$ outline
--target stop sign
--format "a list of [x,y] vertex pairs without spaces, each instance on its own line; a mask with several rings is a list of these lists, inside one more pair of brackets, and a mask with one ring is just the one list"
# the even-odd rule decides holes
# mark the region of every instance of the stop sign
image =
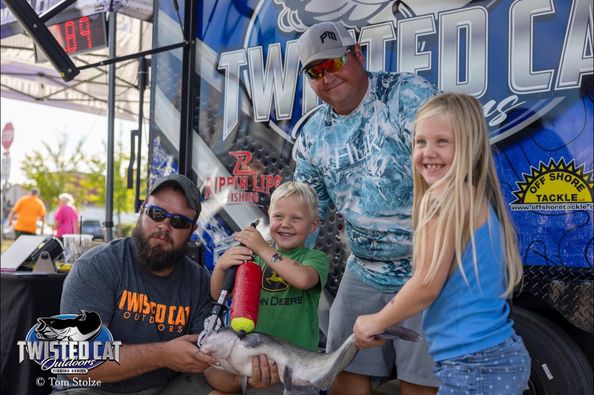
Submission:
[[5,150],[9,149],[13,141],[14,135],[14,128],[11,122],[7,122],[2,130],[1,142]]

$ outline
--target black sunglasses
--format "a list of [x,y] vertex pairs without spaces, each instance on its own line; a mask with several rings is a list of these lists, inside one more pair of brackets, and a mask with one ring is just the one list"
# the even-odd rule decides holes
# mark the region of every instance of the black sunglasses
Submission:
[[165,220],[165,218],[169,218],[171,226],[176,229],[188,229],[194,224],[193,220],[183,215],[179,214],[172,214],[162,208],[158,206],[153,205],[149,205],[144,208],[144,213],[155,222],[161,222]]

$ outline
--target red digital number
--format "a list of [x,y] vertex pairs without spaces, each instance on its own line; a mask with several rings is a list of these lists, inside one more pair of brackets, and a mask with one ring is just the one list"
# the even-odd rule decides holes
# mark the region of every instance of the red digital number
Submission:
[[80,18],[78,24],[79,29],[79,33],[81,37],[86,37],[87,45],[87,49],[93,48],[92,38],[91,33],[91,29],[89,17],[85,16],[85,17]]
[[62,34],[60,25],[58,24],[57,24],[49,27],[49,29],[52,34],[56,39],[61,47],[64,47],[64,42]]
[[[102,14],[96,14],[91,16],[84,16],[71,20],[52,25],[48,27],[51,33],[56,39],[59,45],[69,54],[74,54],[86,50],[93,49],[96,44],[100,46],[105,46],[104,40],[105,36],[104,29],[100,24],[97,28],[97,22],[101,20],[96,17],[102,18]],[[97,32],[92,30],[96,28],[101,30]]]
[[72,53],[77,51],[76,28],[75,22],[71,20],[64,23],[65,37],[65,51],[68,53]]

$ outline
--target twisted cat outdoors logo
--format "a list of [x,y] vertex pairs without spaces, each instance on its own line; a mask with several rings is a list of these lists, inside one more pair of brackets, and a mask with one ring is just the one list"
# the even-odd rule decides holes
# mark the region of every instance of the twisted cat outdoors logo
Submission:
[[[521,131],[556,108],[561,103],[580,89],[583,80],[592,73],[592,3],[588,0],[560,1],[543,1],[542,7],[533,7],[530,2],[493,0],[489,1],[445,0],[430,2],[415,0],[396,1],[380,0],[374,1],[276,0],[258,2],[248,22],[242,21],[242,12],[225,11],[226,19],[220,19],[220,34],[210,32],[203,37],[205,44],[220,54],[217,64],[212,64],[225,75],[219,80],[203,76],[203,81],[224,93],[213,106],[218,106],[223,111],[222,141],[232,137],[249,125],[244,119],[265,125],[290,143],[294,142],[302,126],[316,110],[321,103],[306,77],[301,74],[297,40],[308,27],[320,22],[336,22],[348,27],[363,51],[367,71],[415,72],[445,91],[464,93],[480,99],[488,126],[491,143],[499,142]],[[235,10],[234,1],[226,0],[205,8],[206,13],[218,11],[218,7]],[[326,41],[330,36],[322,35],[320,39]]]
[[518,190],[513,192],[517,199],[509,205],[513,211],[531,210],[593,210],[593,192],[594,180],[592,171],[586,172],[583,164],[577,168],[573,159],[568,165],[562,157],[557,163],[551,158],[548,165],[541,162],[538,169],[531,166],[531,174],[523,173],[523,180],[516,182]]
[[65,314],[38,318],[36,323],[28,332],[25,340],[16,342],[19,349],[19,363],[23,362],[26,358],[39,364],[43,370],[49,370],[55,374],[84,374],[108,360],[114,360],[119,363],[121,341],[113,341],[112,333],[103,325],[99,316],[96,312],[81,310],[79,315],[71,314]]

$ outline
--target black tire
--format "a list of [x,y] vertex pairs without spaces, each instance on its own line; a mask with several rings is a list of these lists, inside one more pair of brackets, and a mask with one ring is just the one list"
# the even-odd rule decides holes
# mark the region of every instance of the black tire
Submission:
[[529,384],[529,390],[524,392],[524,395],[589,395],[593,393],[593,376],[592,369],[587,359],[579,347],[568,334],[555,324],[541,316],[518,306],[513,306],[512,315],[516,332],[522,337],[531,358],[531,374]]

